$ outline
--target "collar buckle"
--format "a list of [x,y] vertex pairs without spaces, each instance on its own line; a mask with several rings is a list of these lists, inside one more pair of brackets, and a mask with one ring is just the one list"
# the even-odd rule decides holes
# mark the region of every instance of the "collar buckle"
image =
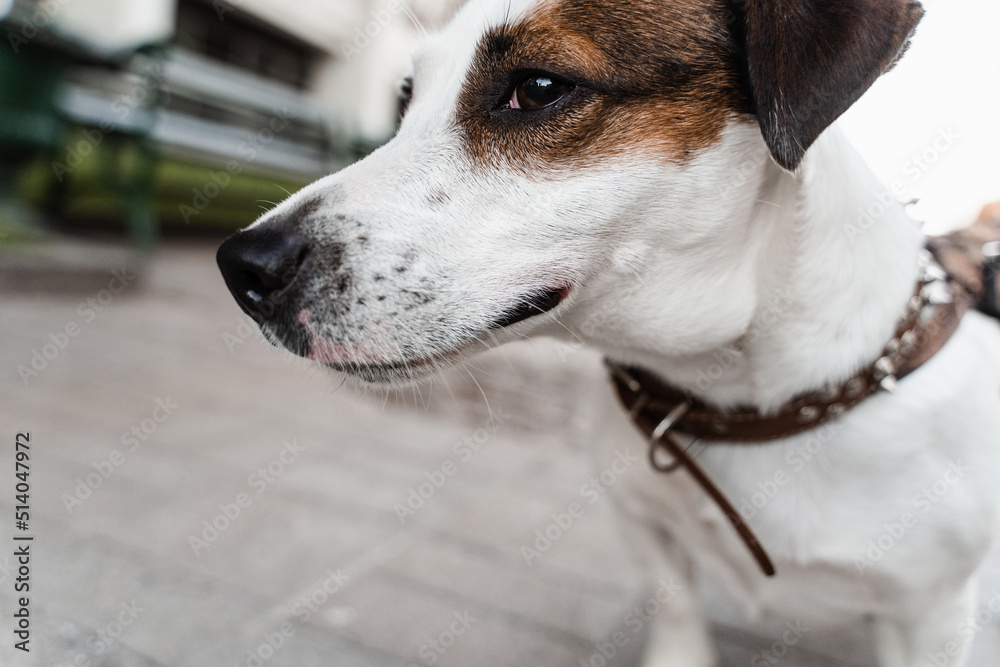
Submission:
[[683,466],[672,454],[670,463],[664,463],[657,452],[663,451],[670,455],[670,450],[663,443],[663,438],[690,409],[690,403],[685,402],[677,405],[659,422],[650,435],[649,444],[649,462],[654,469],[662,473],[671,473]]

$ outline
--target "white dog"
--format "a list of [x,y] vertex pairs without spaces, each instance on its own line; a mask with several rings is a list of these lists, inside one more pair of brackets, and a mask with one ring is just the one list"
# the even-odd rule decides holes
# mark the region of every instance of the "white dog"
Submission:
[[[922,13],[919,3],[902,0],[484,0],[469,3],[444,31],[422,44],[404,88],[408,108],[396,138],[364,160],[307,187],[222,246],[218,258],[231,291],[273,342],[372,384],[417,380],[489,347],[527,336],[581,337],[623,368],[640,369],[720,414],[750,410],[764,421],[810,391],[844,391],[845,381],[866,368],[891,389],[901,320],[949,301],[938,294],[912,304],[921,276],[923,237],[832,124],[902,53]],[[942,349],[889,392],[880,391],[853,405],[808,405],[797,413],[805,430],[761,444],[732,444],[719,437],[697,455],[698,466],[737,508],[778,572],[766,577],[729,521],[692,474],[663,475],[647,465],[614,487],[654,576],[707,576],[752,614],[768,612],[818,628],[873,617],[881,666],[962,665],[971,639],[962,622],[974,608],[976,570],[992,542],[1000,494],[1000,325],[970,311]],[[698,603],[689,585],[656,620],[646,659],[650,667],[700,667],[714,662]],[[600,461],[639,437],[624,410],[615,407]],[[755,494],[768,485],[781,488],[763,503]],[[691,442],[671,433],[664,442]]]

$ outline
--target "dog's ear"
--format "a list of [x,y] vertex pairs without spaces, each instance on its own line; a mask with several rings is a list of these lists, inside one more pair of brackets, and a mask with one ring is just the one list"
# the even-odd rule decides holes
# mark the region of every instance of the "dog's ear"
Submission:
[[775,160],[785,169],[794,170],[817,137],[858,99],[882,73],[888,70],[904,52],[923,11],[919,2],[908,0],[732,0],[744,5],[745,56],[751,90],[763,136]]

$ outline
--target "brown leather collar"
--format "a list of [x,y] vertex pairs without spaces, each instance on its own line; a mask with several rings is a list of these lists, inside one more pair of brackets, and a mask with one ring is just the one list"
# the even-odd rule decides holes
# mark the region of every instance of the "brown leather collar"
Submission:
[[[763,443],[791,436],[826,423],[880,390],[894,391],[897,380],[913,372],[936,354],[952,335],[970,304],[967,293],[956,285],[929,253],[923,252],[920,259],[922,275],[897,330],[877,360],[845,381],[797,397],[774,412],[766,413],[750,408],[723,411],[712,407],[693,396],[672,387],[648,371],[620,365],[606,360],[618,395],[636,426],[650,441],[649,457],[652,467],[664,473],[683,467],[718,505],[740,535],[765,574],[772,577],[776,571],[766,552],[732,505],[689,455],[676,434],[684,434],[703,444]],[[664,453],[670,462],[662,462]]]

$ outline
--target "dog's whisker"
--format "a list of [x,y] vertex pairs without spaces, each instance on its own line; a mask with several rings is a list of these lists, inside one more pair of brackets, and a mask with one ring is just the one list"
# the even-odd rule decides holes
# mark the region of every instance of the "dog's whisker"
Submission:
[[485,348],[483,352],[496,349],[497,345],[493,345],[489,342],[483,339],[482,334],[473,334],[472,338],[473,338]]
[[491,407],[487,396],[485,392],[478,381],[469,369],[464,366],[463,363],[463,368],[472,380],[476,385],[480,392],[484,400],[488,413],[491,423],[494,422],[494,419]]
[[648,287],[647,286],[645,281],[637,269],[633,268],[632,273],[633,278],[644,288]]
[[[279,205],[274,202],[267,200],[257,200],[258,208],[266,212],[269,212],[275,209]],[[267,204],[270,206],[264,206],[261,204]]]
[[451,397],[456,407],[460,407],[461,403],[455,394],[453,389],[451,385],[449,377],[445,375],[440,376],[442,384]]
[[411,387],[414,397],[415,403],[415,407],[417,407],[418,403],[423,404],[425,411],[428,411],[428,405],[424,402],[422,394],[420,391],[418,386],[414,384]]
[[761,203],[773,206],[777,208],[783,208],[781,205],[776,203],[764,200],[759,199],[755,199],[755,201]]
[[535,340],[535,339],[522,332],[515,332],[515,335],[519,336],[521,338],[526,341],[531,341]]
[[341,380],[339,385],[330,392],[331,394],[337,392],[344,387],[347,381],[347,374],[342,374]]
[[496,378],[495,374],[491,373],[484,368],[480,366],[472,365],[474,364],[469,361],[462,362],[466,367],[471,369],[486,376],[492,378]]
[[582,344],[586,344],[586,341],[580,336],[563,323],[561,322],[559,318],[553,318],[552,321],[559,325],[578,341]]
[[430,411],[430,407],[433,403],[433,393],[435,384],[439,376],[436,374],[430,376],[430,381],[427,383],[428,389],[427,406],[426,406],[428,414]]
[[518,370],[515,364],[511,360],[509,352],[500,342],[493,331],[489,331],[488,334],[492,340],[491,349],[498,351],[504,361],[510,369],[516,371]]

